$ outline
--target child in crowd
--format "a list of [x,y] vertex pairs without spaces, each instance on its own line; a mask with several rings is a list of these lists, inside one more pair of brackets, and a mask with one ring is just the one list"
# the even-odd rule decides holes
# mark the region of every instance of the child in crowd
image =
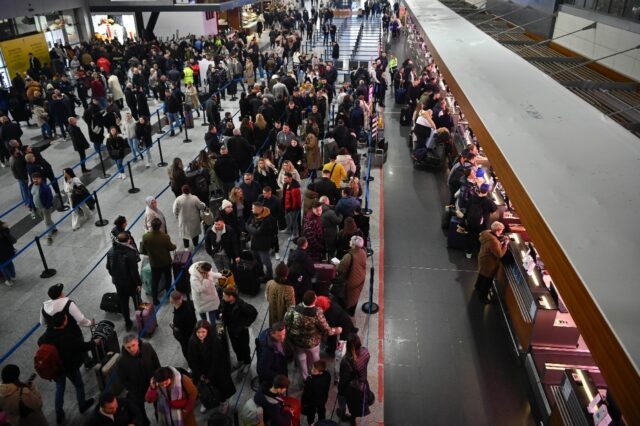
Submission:
[[302,414],[306,415],[309,424],[313,424],[317,412],[319,420],[325,420],[325,408],[328,398],[329,391],[331,383],[331,375],[326,369],[326,365],[325,361],[319,360],[314,363],[311,373],[304,383],[304,386],[301,403],[302,407]]

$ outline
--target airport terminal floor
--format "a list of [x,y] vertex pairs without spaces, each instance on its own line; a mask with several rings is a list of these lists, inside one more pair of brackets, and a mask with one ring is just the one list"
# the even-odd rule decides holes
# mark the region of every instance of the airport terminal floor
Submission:
[[[293,346],[273,344],[274,350],[288,354],[288,396],[303,400],[302,425],[356,424],[340,406],[345,393],[355,385],[366,404],[366,381],[375,398],[357,424],[400,426],[445,425],[531,425],[545,423],[522,361],[514,352],[502,303],[482,303],[474,292],[478,271],[477,254],[465,256],[465,251],[447,248],[447,233],[441,226],[444,206],[449,204],[448,167],[425,170],[416,167],[411,127],[400,121],[404,105],[396,102],[392,79],[388,75],[389,86],[384,98],[372,103],[382,117],[352,131],[354,150],[343,155],[359,161],[360,203],[369,230],[365,248],[360,246],[362,232],[349,234],[352,253],[368,249],[359,271],[364,284],[351,319],[343,308],[336,308],[353,327],[370,356],[362,374],[360,352],[333,354],[323,340],[320,356],[332,378],[325,404],[327,422],[308,423],[306,415],[311,380],[305,382]],[[164,213],[167,233],[180,250],[183,245],[184,217],[177,218],[167,167],[179,158],[186,166],[206,149],[205,134],[210,128],[203,108],[198,111],[192,126],[171,129],[164,118],[163,102],[147,97],[153,135],[152,158],[128,163],[121,175],[106,149],[98,156],[91,147],[85,166],[92,170],[81,174],[71,140],[58,137],[42,152],[56,176],[73,165],[82,183],[99,201],[89,220],[80,218],[72,229],[71,211],[52,211],[56,234],[43,233],[50,228],[21,204],[20,190],[8,166],[0,169],[0,217],[16,240],[16,280],[0,287],[0,366],[17,365],[25,382],[34,369],[34,356],[45,327],[39,325],[40,313],[50,285],[64,283],[64,295],[72,298],[87,319],[113,321],[120,346],[127,332],[121,314],[104,312],[100,306],[104,294],[116,291],[107,267],[107,252],[113,247],[112,230],[116,217],[125,216],[128,230],[140,248],[149,196],[157,198],[157,210]],[[263,283],[256,294],[240,293],[241,299],[257,308],[257,319],[247,326],[251,353],[250,367],[234,370],[231,375],[235,391],[227,402],[209,410],[197,403],[187,411],[168,409],[168,416],[179,415],[163,423],[154,416],[154,404],[144,405],[151,424],[185,425],[183,415],[202,425],[255,424],[239,413],[251,406],[257,387],[262,398],[268,391],[286,420],[270,425],[293,425],[273,388],[258,384],[257,338],[269,325],[270,308]],[[353,64],[363,64],[362,75],[371,77],[367,68],[378,55],[380,44],[402,64],[411,54],[406,29],[394,36],[382,30],[380,14],[366,19],[356,16],[365,3],[352,2],[353,16],[334,16],[340,53],[335,56],[338,72],[335,95],[325,109],[332,132],[340,110],[338,88],[349,79]],[[155,349],[161,365],[192,372],[171,329],[175,314],[165,291],[155,313],[158,327],[152,335],[140,338]],[[80,414],[74,386],[67,380],[63,420],[55,409],[56,382],[35,378],[35,383],[42,397],[42,413],[49,424],[83,425],[99,406],[95,406]],[[313,221],[325,233],[326,206],[321,220],[314,217],[316,193],[305,188],[317,189],[309,175],[298,176],[293,166],[291,179],[299,179],[301,200],[288,195],[283,202],[295,223],[298,212],[309,210],[302,232],[312,243],[314,235]],[[274,271],[280,262],[298,261],[297,240],[281,225],[276,235],[279,254],[269,253]],[[252,108],[227,95],[220,103],[222,117],[227,113],[240,133],[232,137],[242,139],[250,125],[239,118]],[[104,385],[101,370],[80,367],[86,398],[98,398]],[[312,42],[303,42],[305,51],[324,58],[334,53],[323,42],[319,22]],[[355,95],[364,121],[369,118],[365,96],[374,96],[374,85],[356,83]],[[42,143],[41,129],[22,123],[22,143],[29,145]],[[254,208],[259,214],[261,205],[251,206],[232,199],[236,220],[254,220],[236,209]],[[224,335],[230,366],[240,361],[236,353],[237,342]],[[201,242],[190,261],[214,263]],[[272,139],[282,158],[297,159],[278,137]],[[257,41],[261,52],[272,50],[268,28]],[[331,137],[318,137],[323,166],[332,156],[324,152]],[[384,155],[374,148],[377,131],[389,144]],[[288,310],[293,318],[311,309],[304,303]],[[356,180],[341,182],[347,201]],[[297,77],[293,64],[286,64],[282,76]],[[309,106],[304,126],[320,115]],[[93,130],[80,118],[77,125],[86,136]],[[315,268],[314,288],[319,289],[320,266]],[[347,265],[347,278],[352,276],[355,253]],[[84,340],[95,336],[89,327],[83,327]],[[365,309],[373,301],[380,309],[372,314]],[[107,388],[117,381],[117,375],[108,375]],[[246,228],[254,245],[259,234]],[[288,90],[265,82],[273,92]],[[340,120],[354,119],[350,109]],[[329,177],[333,175],[335,163],[328,163]],[[348,410],[352,415],[357,406],[348,401]],[[74,112],[82,118],[84,108],[77,106]],[[216,192],[214,206],[224,203]],[[333,303],[345,295],[332,294]],[[313,5],[307,0],[304,6],[309,12]],[[151,295],[142,293],[146,302],[151,302]],[[134,321],[133,333],[142,333]],[[310,90],[323,92],[320,84]],[[0,386],[0,410],[4,392]],[[301,153],[308,163],[312,157]]]

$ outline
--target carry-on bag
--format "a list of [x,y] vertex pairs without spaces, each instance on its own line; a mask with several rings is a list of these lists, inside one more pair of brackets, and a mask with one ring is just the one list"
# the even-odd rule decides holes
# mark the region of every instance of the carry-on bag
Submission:
[[120,313],[121,311],[120,305],[120,301],[117,293],[113,292],[114,293],[105,293],[102,297],[100,305],[100,309],[106,312],[113,313]]
[[258,263],[251,252],[247,250],[243,250],[240,255],[240,260],[235,267],[235,274],[236,287],[239,292],[251,295],[257,295],[260,290]]
[[321,263],[314,263],[315,273],[315,281],[313,284],[313,288],[317,295],[329,296],[330,292],[329,292],[332,282],[335,278],[336,274],[336,268],[334,264],[328,263],[329,264]]
[[100,339],[91,350],[93,359],[95,363],[103,363],[104,360],[109,352],[116,353],[120,353],[120,346],[115,328],[115,324],[108,320],[103,320],[94,325],[91,331],[92,340]]
[[117,396],[122,392],[123,386],[117,375],[116,368],[120,357],[120,353],[109,352],[103,360],[103,362],[97,363],[94,368],[98,385],[100,391],[104,391],[108,384],[108,390]]
[[189,266],[191,265],[189,261],[191,254],[190,250],[186,249],[182,250],[176,250],[173,257],[172,264],[173,276],[176,278],[183,268],[184,269],[179,281],[175,285],[175,289],[189,298],[190,290],[190,275],[188,271]]
[[137,301],[137,308],[135,314],[135,318],[137,330],[140,335],[145,336],[151,336],[157,327],[157,319],[155,314],[154,307],[151,303],[146,303],[142,301],[138,294]]

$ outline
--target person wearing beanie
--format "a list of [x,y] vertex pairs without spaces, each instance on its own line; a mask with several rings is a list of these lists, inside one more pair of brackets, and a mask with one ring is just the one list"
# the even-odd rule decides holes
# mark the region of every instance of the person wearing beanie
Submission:
[[274,232],[277,227],[277,223],[275,219],[271,214],[269,209],[263,206],[262,202],[256,201],[252,207],[252,214],[246,225],[246,229],[250,237],[250,244],[251,250],[259,265],[259,270],[261,274],[265,274],[264,270],[266,267],[266,273],[265,277],[267,281],[273,279],[273,269],[269,252],[270,252]]
[[480,186],[477,194],[471,197],[464,218],[467,235],[465,250],[466,257],[470,259],[479,246],[479,234],[483,231],[489,229],[491,221],[491,214],[497,211],[497,206],[491,197],[487,197],[491,186],[485,183]]
[[359,300],[360,294],[363,288],[366,275],[367,259],[366,253],[364,249],[364,240],[361,236],[355,235],[350,238],[350,249],[342,258],[336,269],[337,274],[343,278],[345,282],[344,289],[344,297],[342,301],[343,305],[351,317],[355,316],[355,311]]
[[[18,366],[12,364],[8,364],[3,367],[1,374],[0,395],[0,404],[3,410],[7,415],[8,424],[14,425],[37,426],[47,426],[48,423],[42,411],[42,397],[33,380],[33,375],[26,383],[19,381],[20,371]],[[30,410],[26,417],[20,416],[20,402]]]

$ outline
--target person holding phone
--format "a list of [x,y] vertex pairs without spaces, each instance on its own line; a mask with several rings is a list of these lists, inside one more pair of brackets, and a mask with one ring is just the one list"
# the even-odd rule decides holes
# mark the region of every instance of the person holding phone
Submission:
[[0,383],[0,404],[5,412],[8,416],[8,423],[14,425],[46,426],[48,423],[42,411],[42,397],[34,382],[36,374],[32,374],[26,382],[19,381],[20,371],[19,367],[13,364],[8,364],[3,367],[1,374],[2,385]]

